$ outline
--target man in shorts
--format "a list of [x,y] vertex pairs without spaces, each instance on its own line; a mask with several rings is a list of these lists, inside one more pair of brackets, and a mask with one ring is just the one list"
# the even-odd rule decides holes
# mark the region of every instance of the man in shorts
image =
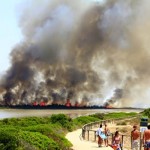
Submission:
[[144,131],[143,136],[143,142],[144,150],[150,150],[150,125],[147,126],[148,129]]
[[134,124],[133,129],[131,132],[131,136],[132,144],[131,143],[132,147],[132,150],[139,150],[140,146],[139,148],[140,136],[140,132],[138,130],[136,124],[135,126]]
[[103,140],[100,135],[102,135],[100,134],[104,132],[104,131],[102,127],[102,124],[100,124],[99,130],[98,128],[96,135],[97,133],[98,139],[98,146],[101,147],[103,142]]
[[102,145],[103,141],[107,138],[106,137],[104,133],[104,131],[102,127],[102,123],[96,133],[98,137],[98,146],[101,147],[102,147]]

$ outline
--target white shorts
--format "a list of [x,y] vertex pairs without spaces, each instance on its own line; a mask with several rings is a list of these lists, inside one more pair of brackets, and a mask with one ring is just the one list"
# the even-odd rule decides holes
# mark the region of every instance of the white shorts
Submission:
[[140,148],[139,144],[139,140],[133,140],[132,145],[132,150],[139,150],[139,146]]

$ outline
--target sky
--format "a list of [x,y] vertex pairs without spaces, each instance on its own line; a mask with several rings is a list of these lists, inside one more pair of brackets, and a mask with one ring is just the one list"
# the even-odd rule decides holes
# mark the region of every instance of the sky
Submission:
[[21,31],[18,25],[18,17],[17,7],[22,0],[3,0],[5,1],[1,1],[0,6],[0,21],[1,19],[0,28],[0,41],[1,45],[0,50],[0,74],[2,74],[7,70],[10,65],[10,55],[9,55],[14,46],[21,40],[22,36]]
[[[8,69],[10,65],[10,53],[15,45],[21,41],[22,37],[21,30],[18,25],[19,8],[18,10],[18,8],[20,3],[24,1],[22,0],[2,0],[0,4],[0,21],[1,19],[0,28],[0,39],[1,43],[0,54],[0,75],[4,74]],[[105,1],[103,0],[88,0],[91,1]]]

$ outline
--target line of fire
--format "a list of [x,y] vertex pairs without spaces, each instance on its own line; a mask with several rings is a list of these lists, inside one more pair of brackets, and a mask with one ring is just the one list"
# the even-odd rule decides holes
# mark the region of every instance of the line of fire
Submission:
[[[12,108],[35,109],[33,108],[44,109],[46,108],[51,109],[103,109],[101,108],[109,109],[114,108],[107,102],[100,106],[96,105],[88,105],[87,101],[86,100],[76,101],[71,101],[71,99],[69,98],[61,100],[58,100],[58,96],[59,97],[56,93],[54,94],[53,92],[53,99],[55,100],[50,100],[46,97],[43,97],[37,98],[33,101],[32,102],[28,102],[28,96],[26,91],[23,91],[23,92],[20,97],[20,99],[18,98],[19,103],[17,105],[16,98],[17,100],[17,95],[10,91],[6,91],[8,92],[4,93],[1,99],[0,104],[2,106],[4,106]],[[21,102],[20,100],[21,98]]]

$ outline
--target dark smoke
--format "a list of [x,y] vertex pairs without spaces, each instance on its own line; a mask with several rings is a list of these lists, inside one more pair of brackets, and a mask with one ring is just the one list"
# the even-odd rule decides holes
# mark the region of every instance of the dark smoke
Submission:
[[128,106],[132,106],[136,107],[140,106],[145,107],[143,99],[146,101],[149,97],[149,78],[150,72],[147,65],[150,63],[149,42],[149,30],[150,24],[148,18],[150,17],[149,0],[104,0],[103,3],[83,0],[74,1],[66,0],[41,0],[37,1],[31,0],[28,4],[24,3],[20,8],[21,13],[19,25],[24,36],[24,40],[17,45],[11,52],[11,60],[12,64],[10,68],[2,78],[0,82],[0,93],[5,96],[1,101],[5,104],[9,105],[22,104],[29,104],[35,102],[45,101],[49,104],[65,104],[66,100],[70,99],[72,104],[76,102],[86,105],[103,105],[104,103],[119,107]]
[[110,104],[110,106],[114,104],[115,103],[116,103],[121,99],[123,98],[123,89],[115,89],[112,97],[110,98],[112,99],[107,100],[104,104],[104,106],[109,106]]

